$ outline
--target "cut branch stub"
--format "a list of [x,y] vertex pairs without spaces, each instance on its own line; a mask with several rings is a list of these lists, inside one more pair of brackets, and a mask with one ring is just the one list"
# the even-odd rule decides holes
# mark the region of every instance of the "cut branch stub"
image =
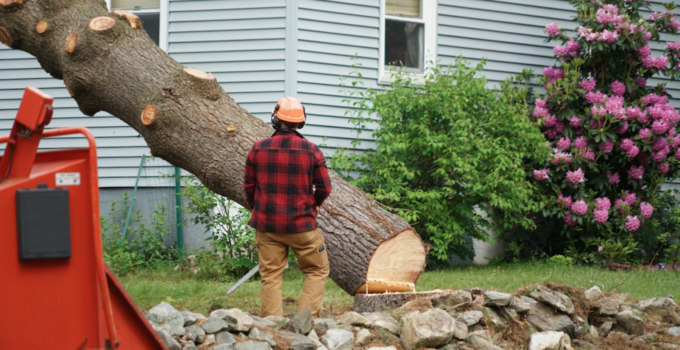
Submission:
[[141,28],[141,22],[140,18],[136,15],[124,10],[116,10],[112,13],[120,18],[129,22],[132,29],[137,29]]
[[77,33],[72,33],[68,38],[66,44],[66,51],[69,53],[73,53],[75,50],[77,44],[78,38],[78,37]]
[[89,24],[89,28],[94,31],[104,32],[105,31],[109,30],[114,27],[116,22],[114,18],[103,16],[101,17],[97,17],[92,19]]
[[232,132],[236,130],[237,129],[236,125],[232,124],[226,127],[226,128],[228,132]]
[[141,120],[144,125],[148,126],[154,123],[157,112],[157,108],[151,105],[147,105],[142,112],[141,116]]
[[4,28],[0,27],[0,43],[1,43],[9,47],[12,47],[13,41],[12,37],[10,35]]
[[23,4],[24,0],[0,0],[0,5],[7,6],[9,6],[15,4],[19,5]]
[[36,30],[39,34],[43,34],[47,31],[48,27],[49,27],[47,22],[43,20],[39,21],[36,26]]
[[214,80],[217,78],[211,73],[206,73],[200,70],[194,68],[186,67],[182,69],[184,70],[184,72],[196,78],[204,80]]

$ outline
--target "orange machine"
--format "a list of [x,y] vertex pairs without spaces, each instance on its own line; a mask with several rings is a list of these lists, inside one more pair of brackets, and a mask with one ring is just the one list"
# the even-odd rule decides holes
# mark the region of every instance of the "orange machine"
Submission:
[[[4,155],[0,160],[0,311],[0,350],[29,349],[167,349],[113,274],[104,263],[101,244],[96,146],[94,137],[87,129],[78,127],[48,130],[43,129],[51,120],[53,98],[36,88],[26,88],[14,125],[9,136],[0,137],[0,144],[6,144]],[[89,143],[89,148],[37,152],[40,139],[73,134],[82,134]]]

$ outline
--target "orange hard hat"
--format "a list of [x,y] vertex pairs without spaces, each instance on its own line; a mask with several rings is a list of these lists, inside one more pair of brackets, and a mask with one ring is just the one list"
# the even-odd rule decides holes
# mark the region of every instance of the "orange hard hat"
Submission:
[[305,121],[305,112],[303,107],[299,100],[293,97],[284,97],[278,101],[277,105],[272,114],[275,113],[278,119],[284,121],[292,123],[301,123]]

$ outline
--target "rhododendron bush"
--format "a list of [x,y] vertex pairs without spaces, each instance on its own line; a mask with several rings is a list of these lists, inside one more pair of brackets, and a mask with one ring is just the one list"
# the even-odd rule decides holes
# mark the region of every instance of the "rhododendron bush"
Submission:
[[[571,38],[557,23],[548,23],[545,29],[550,41],[559,43],[553,48],[558,63],[544,69],[541,83],[547,92],[536,99],[532,115],[544,133],[551,149],[550,161],[533,170],[533,177],[555,198],[549,199],[543,214],[563,220],[569,253],[586,261],[624,259],[647,243],[640,238],[642,230],[653,232],[656,217],[661,205],[660,186],[669,179],[676,177],[680,158],[680,135],[677,131],[680,114],[670,103],[664,84],[652,85],[649,78],[662,75],[674,80],[680,67],[680,42],[661,42],[660,33],[676,34],[680,28],[680,23],[673,13],[674,5],[666,5],[664,12],[651,12],[647,1],[579,1],[571,1],[578,8],[576,21],[580,24]],[[651,52],[650,42],[660,42],[665,51]],[[622,250],[618,256],[607,254],[607,248]]]

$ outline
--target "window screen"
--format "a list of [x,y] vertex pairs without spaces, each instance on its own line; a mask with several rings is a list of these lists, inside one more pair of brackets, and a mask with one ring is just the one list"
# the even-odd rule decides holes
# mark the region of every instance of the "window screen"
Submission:
[[385,64],[391,66],[404,66],[408,68],[413,68],[421,71],[423,67],[423,36],[424,28],[423,24],[417,23],[407,22],[385,19]]
[[386,0],[386,14],[392,16],[406,17],[413,18],[421,18],[421,0]]
[[111,9],[121,9],[132,10],[147,9],[160,8],[160,0],[111,0]]

